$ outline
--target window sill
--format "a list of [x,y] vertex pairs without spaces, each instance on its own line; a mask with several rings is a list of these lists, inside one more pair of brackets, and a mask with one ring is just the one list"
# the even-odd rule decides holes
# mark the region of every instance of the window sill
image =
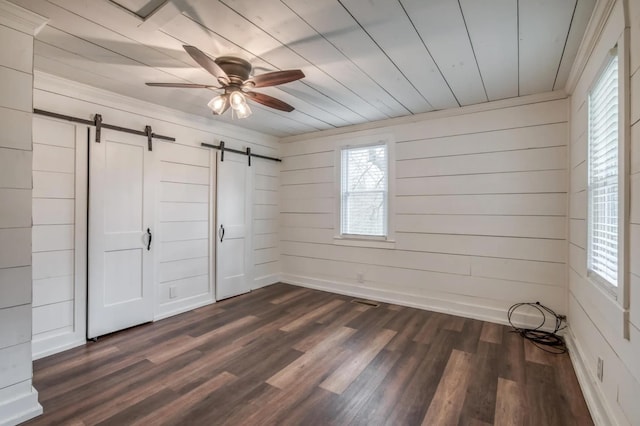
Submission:
[[333,242],[336,245],[344,246],[361,247],[373,248],[394,249],[396,244],[395,240],[386,240],[376,239],[358,238],[334,237]]
[[617,304],[618,302],[618,287],[614,286],[606,281],[595,273],[588,270],[587,273],[587,279],[594,287],[598,289],[607,297],[613,302]]

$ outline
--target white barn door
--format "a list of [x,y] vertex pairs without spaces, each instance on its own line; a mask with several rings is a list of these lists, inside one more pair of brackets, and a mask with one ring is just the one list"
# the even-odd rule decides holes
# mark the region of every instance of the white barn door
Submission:
[[88,290],[88,322],[87,337],[92,338],[153,320],[154,290],[153,284],[154,246],[157,240],[153,237],[156,161],[155,152],[147,150],[147,140],[142,137],[103,129],[101,142],[90,141],[89,191]]
[[247,157],[227,153],[222,161],[217,162],[217,208],[216,251],[216,299],[219,300],[245,293],[250,291],[251,281],[250,271],[251,265],[251,190],[252,186],[250,168],[247,164]]

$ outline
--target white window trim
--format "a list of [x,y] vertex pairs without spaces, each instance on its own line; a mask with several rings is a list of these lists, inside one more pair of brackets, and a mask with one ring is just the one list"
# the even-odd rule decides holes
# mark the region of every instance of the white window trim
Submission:
[[[613,54],[618,55],[618,106],[619,110],[618,125],[618,259],[617,286],[612,285],[596,273],[590,270],[587,257],[587,280],[597,287],[615,303],[625,310],[629,308],[628,264],[629,246],[629,206],[629,144],[630,136],[629,115],[630,95],[626,89],[629,81],[628,44],[629,31],[625,31],[617,44],[617,48],[612,49],[596,74],[588,92],[590,94],[612,59]],[[587,246],[590,244],[590,227],[591,205],[588,193],[587,195]],[[625,324],[624,337],[628,336],[627,326]],[[587,150],[590,144],[589,136],[587,136]],[[587,132],[589,129],[589,114],[587,120]],[[591,177],[587,174],[587,186]],[[587,173],[589,173],[589,166],[587,162]],[[587,256],[589,256],[589,247],[587,247]]]
[[[391,134],[385,133],[373,134],[347,138],[336,142],[335,146],[334,165],[335,176],[334,181],[335,206],[334,237],[332,242],[336,245],[346,246],[395,249],[395,232],[394,221],[395,211],[394,207],[395,191],[395,144]],[[387,180],[387,236],[372,236],[345,234],[341,234],[341,205],[342,201],[341,186],[342,161],[341,154],[343,149],[386,144],[387,149],[388,173]]]

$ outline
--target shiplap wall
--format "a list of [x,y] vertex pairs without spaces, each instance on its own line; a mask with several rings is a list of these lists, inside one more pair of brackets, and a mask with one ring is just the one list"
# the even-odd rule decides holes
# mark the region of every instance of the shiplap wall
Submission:
[[[33,279],[33,357],[37,358],[78,345],[85,341],[85,326],[84,309],[74,303],[76,298],[82,298],[86,284],[84,266],[76,273],[76,268],[85,263],[76,261],[76,207],[87,211],[85,193],[77,200],[85,205],[76,206],[76,145],[79,149],[78,153],[86,157],[87,131],[80,131],[80,140],[76,141],[76,126],[69,123],[33,116],[33,199],[32,203],[33,217],[32,239]],[[80,244],[79,251],[86,250],[85,244]],[[79,220],[87,220],[84,216]]]
[[[160,158],[159,223],[158,235],[160,242],[158,273],[158,290],[159,304],[162,314],[174,312],[191,304],[190,300],[199,300],[203,295],[211,294],[209,274],[209,209],[212,192],[210,181],[211,175],[214,171],[211,166],[211,152],[207,149],[162,142],[157,144]],[[171,298],[171,288],[174,294]]]
[[[426,114],[419,122],[384,126],[368,130],[285,139],[282,147],[283,161],[281,176],[281,249],[284,280],[293,283],[502,322],[506,321],[506,310],[513,302],[540,301],[560,313],[566,312],[566,211],[567,102],[564,98],[540,103],[539,98],[522,98],[518,104],[489,104],[479,111],[448,116]],[[334,244],[336,202],[335,145],[354,138],[365,141],[368,135],[387,134],[394,140],[396,179],[389,184],[395,191],[394,203],[395,249],[353,247]],[[365,280],[362,284],[356,279],[360,272]]]
[[253,180],[254,184],[253,203],[253,238],[254,288],[258,288],[272,283],[279,280],[281,269],[279,242],[279,200],[280,164],[269,160],[253,159],[252,164],[254,171]]
[[[210,224],[215,218],[215,153],[200,146],[200,142],[215,143],[224,140],[227,146],[238,149],[250,147],[254,153],[273,156],[278,156],[277,140],[273,137],[231,126],[220,124],[207,119],[152,105],[41,73],[35,73],[34,103],[37,108],[90,119],[93,113],[102,113],[104,122],[125,127],[144,129],[144,125],[151,125],[155,133],[176,137],[176,143],[154,140],[154,149],[158,154],[159,179],[156,190],[157,210],[154,239],[159,244],[156,262],[156,294],[155,319],[161,319],[214,301],[213,280],[209,271],[215,271],[215,253],[209,243]],[[255,278],[252,289],[279,281],[280,267],[277,250],[274,258],[274,237],[277,233],[277,194],[278,164],[268,165],[264,160],[254,159],[252,170],[255,174],[254,209],[258,226],[254,226],[254,271],[248,271]],[[58,164],[49,146],[45,160]],[[84,301],[73,300],[76,309]],[[59,197],[73,197],[72,192]],[[173,286],[175,297],[169,296]]]
[[[625,201],[630,204],[629,245],[630,288],[629,321],[625,319],[623,307],[604,291],[587,278],[587,185],[588,91],[599,74],[611,48],[621,39],[625,25],[623,1],[617,0],[571,97],[570,192],[569,279],[569,320],[572,334],[577,350],[573,352],[586,374],[585,382],[595,386],[593,392],[585,391],[585,395],[592,397],[592,407],[603,407],[595,410],[596,416],[604,415],[599,421],[630,425],[640,424],[640,407],[638,403],[640,392],[640,296],[640,44],[640,4],[636,1],[627,2],[631,28],[630,78],[619,81],[631,98],[630,124],[631,128],[630,155],[630,198]],[[604,359],[604,375],[602,383],[597,380],[597,358]],[[630,340],[623,339],[623,331],[626,321],[629,328]],[[625,55],[621,46],[619,53]]]
[[0,0],[0,103],[0,195],[0,424],[17,424],[41,413],[43,408],[38,404],[37,392],[32,387],[31,337],[31,322],[32,300],[31,287],[32,263],[31,256],[32,132],[31,128],[32,112],[33,35],[37,27],[45,22],[36,16],[16,6]]

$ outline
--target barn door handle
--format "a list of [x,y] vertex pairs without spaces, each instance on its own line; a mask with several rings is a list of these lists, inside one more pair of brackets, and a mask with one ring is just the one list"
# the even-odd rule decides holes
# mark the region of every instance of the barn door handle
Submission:
[[222,224],[221,223],[218,233],[220,240],[220,242],[222,242],[224,237],[225,231],[225,230]]
[[148,228],[147,231],[148,239],[147,246],[147,250],[149,251],[151,246],[152,238],[152,234],[150,230],[150,228]]

